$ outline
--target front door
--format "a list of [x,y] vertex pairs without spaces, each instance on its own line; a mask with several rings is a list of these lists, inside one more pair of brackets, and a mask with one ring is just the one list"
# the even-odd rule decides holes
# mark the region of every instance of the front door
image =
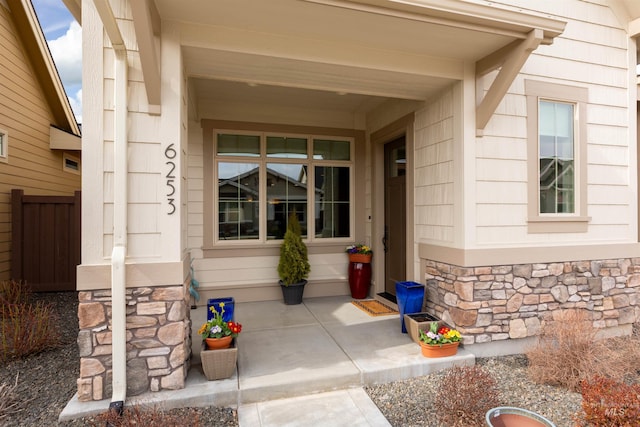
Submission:
[[406,162],[405,136],[403,136],[384,145],[385,201],[385,222],[383,242],[385,253],[385,294],[395,296],[395,282],[400,281],[405,281],[406,273]]

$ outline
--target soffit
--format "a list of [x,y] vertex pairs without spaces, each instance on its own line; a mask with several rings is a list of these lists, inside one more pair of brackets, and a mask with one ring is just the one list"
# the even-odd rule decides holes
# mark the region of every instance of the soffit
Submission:
[[[161,19],[193,24],[241,29],[256,34],[277,34],[309,41],[320,40],[364,46],[374,46],[382,50],[393,50],[422,55],[469,60],[476,60],[518,38],[524,39],[528,32],[543,25],[554,29],[543,28],[548,42],[562,31],[564,23],[544,17],[509,10],[503,19],[497,19],[490,16],[503,16],[507,9],[464,1],[439,0],[433,3],[441,6],[435,7],[423,2],[414,3],[383,0],[351,1],[308,0],[237,0],[231,1],[185,0],[178,2],[171,0],[155,0]],[[446,8],[454,5],[456,10],[447,12]],[[469,12],[463,12],[468,7]],[[484,16],[478,15],[482,11]]]
[[[390,98],[424,100],[456,81],[461,80],[475,62],[517,40],[524,40],[533,29],[543,29],[543,43],[548,43],[565,28],[563,22],[549,18],[491,6],[487,3],[455,0],[419,1],[362,0],[352,1],[330,0],[236,0],[232,1],[188,0],[154,0],[162,22],[172,22],[173,28],[179,28],[186,75],[194,81],[196,104],[206,99],[221,99],[231,91],[223,90],[224,82],[247,82],[256,90],[255,99],[273,92],[272,87],[289,87],[293,96],[300,97],[300,90],[309,90],[305,95],[308,103],[314,99],[323,103],[320,108],[360,108],[364,105],[376,105],[380,99]],[[332,100],[320,95],[320,91],[350,95]],[[284,103],[284,91],[272,100]],[[372,97],[371,102],[365,102],[362,97]],[[241,93],[249,90],[245,84]]]

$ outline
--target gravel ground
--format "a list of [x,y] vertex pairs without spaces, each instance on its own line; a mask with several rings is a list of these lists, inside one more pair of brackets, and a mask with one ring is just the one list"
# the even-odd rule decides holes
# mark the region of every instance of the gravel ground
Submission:
[[[44,298],[55,304],[59,314],[64,344],[61,348],[30,356],[26,360],[13,360],[0,368],[0,383],[12,384],[19,373],[17,393],[23,403],[21,411],[0,422],[0,427],[27,426],[53,426],[74,427],[98,425],[94,419],[83,419],[62,423],[57,422],[59,414],[76,392],[76,381],[79,369],[77,339],[78,328],[77,313],[77,294],[73,292],[35,294],[36,298]],[[580,409],[581,395],[558,388],[534,384],[526,378],[526,358],[522,356],[507,356],[494,358],[479,359],[478,363],[484,365],[498,382],[501,392],[501,401],[504,406],[518,406],[537,412],[553,421],[559,427],[570,427],[574,425],[571,420],[572,415]],[[421,426],[436,427],[434,408],[430,405],[441,374],[435,374],[381,385],[367,386],[365,390],[393,426]],[[238,426],[236,410],[225,408],[187,408],[173,411],[185,420],[197,415],[202,426]]]
[[[580,410],[581,398],[580,393],[575,393],[556,387],[535,384],[528,380],[526,373],[527,359],[523,356],[505,356],[491,358],[477,359],[477,364],[483,365],[492,375],[500,388],[501,406],[514,406],[527,409],[542,415],[560,427],[573,427],[572,415]],[[443,427],[436,422],[436,409],[432,406],[433,397],[437,391],[439,381],[444,373],[440,372],[426,376],[386,384],[365,387],[365,390],[393,426],[418,426]]]

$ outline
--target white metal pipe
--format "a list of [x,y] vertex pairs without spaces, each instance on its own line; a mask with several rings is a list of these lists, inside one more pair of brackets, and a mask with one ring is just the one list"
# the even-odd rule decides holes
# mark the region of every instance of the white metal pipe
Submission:
[[127,185],[128,165],[127,104],[128,64],[126,48],[116,20],[108,0],[94,0],[95,6],[115,52],[114,129],[114,195],[113,246],[111,262],[112,324],[112,399],[110,407],[122,411],[126,397],[126,266],[125,262],[127,253],[127,212],[128,202]]

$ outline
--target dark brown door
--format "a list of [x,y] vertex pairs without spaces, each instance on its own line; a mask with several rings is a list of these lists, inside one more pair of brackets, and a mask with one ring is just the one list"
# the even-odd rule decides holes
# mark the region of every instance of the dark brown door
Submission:
[[385,231],[383,240],[385,252],[385,292],[395,296],[395,282],[404,281],[406,276],[406,160],[405,137],[403,136],[385,145]]
[[25,196],[22,190],[12,190],[12,232],[11,275],[13,279],[25,281],[36,292],[76,290],[76,268],[80,261],[80,191],[74,196]]

